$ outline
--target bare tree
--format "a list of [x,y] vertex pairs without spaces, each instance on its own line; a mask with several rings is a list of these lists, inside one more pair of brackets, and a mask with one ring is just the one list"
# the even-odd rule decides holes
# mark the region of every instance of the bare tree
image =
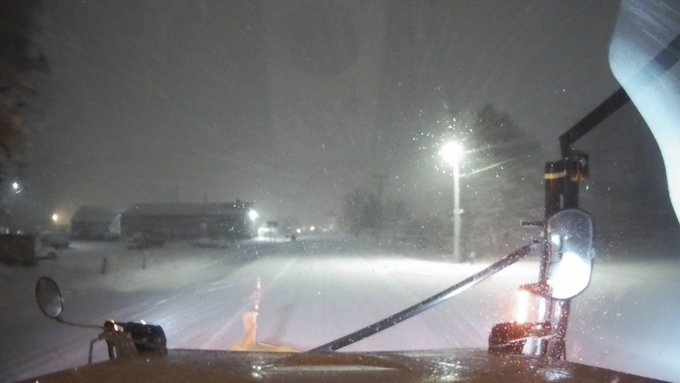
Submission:
[[29,73],[46,68],[46,59],[33,46],[32,38],[36,30],[36,16],[41,0],[1,0],[0,5],[0,183],[5,181],[12,167],[17,165],[21,152],[25,145],[27,134],[27,129],[22,118],[28,100],[36,94],[34,87],[24,80]]
[[375,194],[362,190],[358,189],[353,192],[345,194],[343,201],[342,221],[345,229],[354,236],[358,236],[363,230],[370,230],[374,236],[378,235],[378,231],[381,223],[380,220],[381,215],[380,212],[381,208],[380,203]]

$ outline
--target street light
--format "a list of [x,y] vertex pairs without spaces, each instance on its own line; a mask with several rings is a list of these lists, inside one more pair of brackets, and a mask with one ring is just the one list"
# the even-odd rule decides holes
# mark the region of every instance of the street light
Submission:
[[444,162],[451,166],[457,166],[462,159],[464,155],[464,150],[463,146],[459,142],[453,141],[447,141],[441,148],[439,153]]
[[55,214],[52,214],[51,218],[54,224],[57,224],[59,222],[59,218],[60,218],[58,214],[57,213],[53,213]]
[[459,180],[460,176],[460,163],[464,155],[464,148],[459,142],[453,141],[449,141],[442,146],[439,153],[444,162],[453,168],[453,210],[452,214],[453,218],[453,227],[454,231],[453,244],[453,254],[454,262],[460,263],[460,229],[461,225],[460,194]]
[[14,194],[19,195],[22,191],[22,185],[17,181],[13,181],[11,185],[11,189]]

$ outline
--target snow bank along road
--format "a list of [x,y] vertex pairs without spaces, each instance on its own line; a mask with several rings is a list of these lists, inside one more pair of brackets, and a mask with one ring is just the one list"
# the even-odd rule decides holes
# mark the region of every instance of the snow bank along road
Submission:
[[[65,318],[77,322],[99,324],[108,319],[144,321],[163,325],[171,348],[228,349],[242,337],[242,313],[253,309],[254,298],[259,294],[258,338],[262,341],[283,344],[305,351],[402,309],[445,288],[487,265],[449,265],[443,258],[383,249],[369,243],[342,238],[319,237],[290,242],[246,242],[221,249],[196,249],[187,244],[169,244],[161,249],[127,251],[123,243],[76,243],[55,261],[42,261],[34,268],[0,266],[0,334],[0,381],[10,381],[86,363],[88,343],[98,332],[68,327],[42,317],[33,295],[35,280],[42,275],[52,276],[60,285],[65,298]],[[680,326],[676,326],[680,308],[679,259],[661,256],[643,261],[622,261],[601,252],[589,290],[574,300],[568,338],[568,359],[575,361],[673,381],[680,381]],[[432,310],[347,348],[346,351],[486,347],[489,330],[497,322],[512,320],[516,286],[535,281],[537,271],[534,259],[512,266],[486,282]],[[104,346],[95,346],[95,359],[104,360]]]

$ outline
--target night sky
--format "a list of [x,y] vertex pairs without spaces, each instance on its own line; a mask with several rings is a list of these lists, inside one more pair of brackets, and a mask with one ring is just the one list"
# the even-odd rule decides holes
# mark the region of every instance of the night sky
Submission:
[[[302,222],[325,224],[339,209],[342,195],[357,188],[374,188],[377,175],[384,176],[386,198],[407,201],[413,210],[432,215],[451,199],[451,178],[441,170],[436,154],[440,136],[422,141],[413,140],[450,116],[491,103],[542,144],[540,150],[528,154],[537,176],[509,198],[540,195],[543,163],[558,156],[557,136],[619,87],[608,66],[608,49],[618,10],[617,1],[457,1],[453,2],[311,1],[167,1],[142,3],[135,1],[69,1],[45,2],[38,44],[49,59],[50,72],[39,76],[40,105],[29,119],[34,131],[20,209],[40,217],[57,210],[67,216],[81,203],[123,208],[137,202],[255,200],[264,218],[298,217]],[[655,143],[634,108],[627,107],[584,144],[595,161],[614,146],[613,158],[592,167],[602,175],[614,161],[633,166],[643,185],[659,191],[643,197],[658,210],[668,209],[663,168]],[[619,200],[626,207],[641,198],[627,180],[602,176],[589,185],[589,192]],[[625,153],[633,148],[639,151],[634,161]],[[529,203],[542,207],[541,199]]]

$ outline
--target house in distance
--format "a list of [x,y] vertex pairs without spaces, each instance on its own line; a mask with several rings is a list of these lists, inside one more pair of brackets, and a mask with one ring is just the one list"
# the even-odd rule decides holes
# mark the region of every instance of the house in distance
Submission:
[[74,213],[71,218],[70,236],[75,239],[94,240],[117,239],[120,235],[121,231],[120,226],[120,220],[121,216],[119,212],[108,208],[93,206],[80,206]]
[[234,202],[222,203],[141,203],[133,206],[123,212],[121,218],[121,230],[123,235],[128,238],[138,234],[148,237],[166,240],[207,238],[220,239],[244,239],[253,237],[256,232],[257,213],[254,211],[254,202],[243,202],[238,200]]

